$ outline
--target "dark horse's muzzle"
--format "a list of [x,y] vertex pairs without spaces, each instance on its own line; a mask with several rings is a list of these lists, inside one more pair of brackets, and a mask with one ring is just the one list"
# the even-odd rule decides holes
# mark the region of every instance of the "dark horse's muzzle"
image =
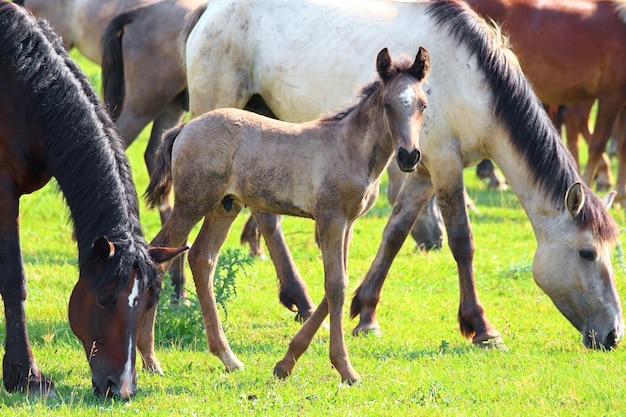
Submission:
[[418,149],[414,149],[410,152],[403,147],[399,147],[397,154],[397,162],[400,169],[404,172],[410,172],[414,171],[416,166],[419,162],[421,157],[421,153]]

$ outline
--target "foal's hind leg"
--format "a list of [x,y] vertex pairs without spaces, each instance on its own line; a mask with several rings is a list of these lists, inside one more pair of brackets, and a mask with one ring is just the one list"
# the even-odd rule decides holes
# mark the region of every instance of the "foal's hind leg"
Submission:
[[296,316],[296,321],[305,321],[313,313],[314,305],[306,290],[306,284],[299,273],[285,240],[281,226],[281,217],[273,214],[252,210],[252,213],[255,218],[264,237],[271,258],[274,264],[280,284],[280,292],[279,296],[281,303],[289,309],[293,311],[294,304],[298,312]]
[[206,216],[201,229],[189,252],[189,261],[202,311],[207,338],[210,351],[222,361],[227,371],[243,369],[244,365],[231,350],[223,330],[219,316],[218,306],[215,298],[213,282],[220,249],[236,216],[240,209],[233,209],[227,213],[219,213],[224,209],[220,208]]

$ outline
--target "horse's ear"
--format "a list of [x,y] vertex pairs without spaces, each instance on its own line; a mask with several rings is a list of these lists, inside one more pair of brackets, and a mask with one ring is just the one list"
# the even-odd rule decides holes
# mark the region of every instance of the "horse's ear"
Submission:
[[379,53],[377,57],[376,64],[377,71],[382,80],[385,81],[389,80],[395,72],[395,68],[392,62],[387,48],[383,48]]
[[92,245],[92,250],[93,254],[97,259],[102,260],[107,260],[113,258],[115,254],[115,248],[112,242],[111,242],[104,236],[100,236],[95,239]]
[[583,188],[581,182],[577,182],[568,188],[565,196],[565,200],[566,206],[572,218],[575,218],[580,212],[585,202],[585,197]]
[[610,208],[613,202],[616,195],[616,191],[612,191],[600,199],[604,204],[607,210]]
[[424,79],[428,74],[430,67],[430,58],[429,54],[426,49],[420,46],[414,62],[409,71],[409,72],[420,81]]
[[163,247],[149,247],[149,253],[154,262],[158,264],[171,260],[182,253],[188,250],[189,248],[187,245],[182,247],[175,248]]

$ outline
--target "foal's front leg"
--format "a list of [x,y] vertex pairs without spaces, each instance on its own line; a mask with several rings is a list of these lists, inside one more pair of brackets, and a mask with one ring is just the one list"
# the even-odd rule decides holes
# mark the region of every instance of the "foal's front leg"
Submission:
[[188,258],[202,312],[209,348],[212,354],[216,355],[223,363],[227,371],[243,369],[244,365],[231,350],[223,330],[219,316],[218,306],[215,298],[213,282],[220,249],[239,210],[234,208],[226,214],[217,212],[224,209],[219,208],[206,216],[201,229],[189,252]]
[[327,224],[318,221],[318,229],[320,245],[323,255],[325,278],[325,294],[324,298],[318,307],[291,341],[287,352],[283,359],[276,364],[274,374],[280,377],[285,377],[291,374],[297,360],[308,347],[311,341],[327,314],[330,314],[330,344],[329,353],[331,362],[342,377],[342,381],[352,385],[361,378],[351,365],[343,334],[343,325],[342,316],[346,293],[347,284],[346,261],[346,249],[351,232],[344,221],[331,217]]

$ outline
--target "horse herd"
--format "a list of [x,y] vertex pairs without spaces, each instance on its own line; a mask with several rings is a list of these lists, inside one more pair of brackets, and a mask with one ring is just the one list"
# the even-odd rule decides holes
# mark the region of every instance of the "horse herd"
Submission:
[[[154,321],[163,272],[170,264],[177,297],[184,297],[184,256],[189,231],[202,219],[203,227],[189,250],[189,262],[203,314],[210,351],[230,370],[244,367],[230,348],[222,329],[212,288],[217,256],[233,221],[244,206],[249,207],[275,265],[281,287],[279,300],[305,322],[274,369],[276,377],[288,377],[326,316],[330,317],[329,359],[348,385],[359,380],[344,343],[342,315],[347,289],[347,257],[353,224],[376,201],[381,173],[389,165],[401,171],[404,179],[371,267],[351,300],[350,315],[361,319],[353,332],[377,331],[376,308],[390,266],[419,215],[435,195],[458,271],[460,291],[458,318],[462,334],[480,346],[505,346],[498,330],[490,323],[476,288],[473,267],[474,248],[463,183],[463,169],[489,157],[499,166],[530,220],[538,244],[532,267],[535,281],[582,336],[584,346],[612,350],[624,334],[623,316],[610,259],[619,229],[607,211],[617,193],[599,199],[588,186],[626,98],[626,71],[621,43],[626,40],[625,1],[604,2],[581,0],[560,11],[561,2],[482,0],[436,0],[423,2],[303,0],[139,1],[100,2],[27,0],[0,3],[0,202],[6,215],[0,219],[1,294],[5,305],[6,330],[3,382],[6,390],[53,396],[53,383],[38,368],[29,344],[24,307],[25,279],[19,244],[19,198],[56,178],[70,208],[79,254],[79,277],[69,302],[69,325],[83,344],[91,370],[94,393],[128,398],[137,391],[136,349],[146,369],[162,372],[154,348]],[[315,307],[282,235],[280,214],[313,218],[325,266],[325,296]],[[597,122],[589,141],[589,158],[584,177],[579,176],[577,162],[566,148],[543,105],[585,106],[598,99]],[[139,224],[138,200],[124,150],[150,121],[154,123],[145,158],[151,178],[146,197],[160,210],[163,228],[148,245]],[[102,66],[104,105],[67,52],[73,45]],[[626,198],[623,136],[618,136],[617,199]],[[192,120],[179,125],[187,109]],[[411,60],[393,59],[391,55],[415,57]],[[489,24],[478,12],[502,25]],[[366,85],[354,102],[358,85]],[[510,34],[511,47],[501,28]]]

